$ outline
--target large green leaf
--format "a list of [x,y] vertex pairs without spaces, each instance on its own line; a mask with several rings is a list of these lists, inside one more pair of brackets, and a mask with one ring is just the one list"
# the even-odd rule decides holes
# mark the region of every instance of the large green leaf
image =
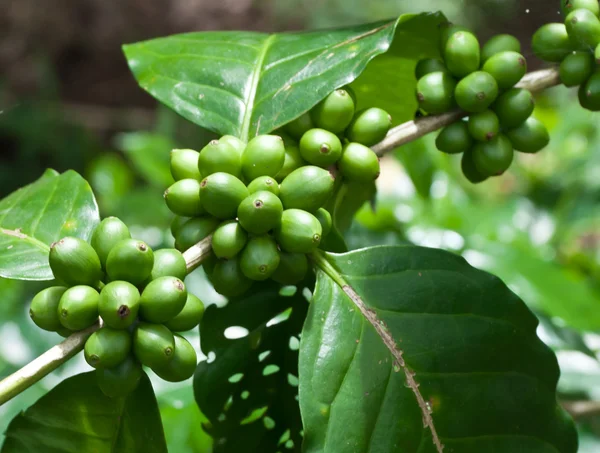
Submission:
[[[286,287],[281,293],[279,286],[273,283],[253,287],[246,297],[230,301],[226,307],[218,308],[213,305],[207,309],[201,325],[203,351],[208,355],[209,360],[199,364],[195,375],[194,384],[196,398],[201,410],[211,421],[206,428],[215,440],[214,451],[219,453],[262,452],[274,453],[278,451],[300,452],[302,426],[297,398],[298,392],[298,337],[305,319],[308,303],[302,292],[302,287]],[[227,328],[247,329],[247,335],[237,338],[227,338],[226,333]]]
[[2,453],[57,453],[61,452],[118,453],[142,452],[147,453],[166,453],[167,451],[157,404],[149,379],[144,375],[137,389],[126,398],[111,399],[101,392],[96,383],[95,372],[89,372],[72,377],[63,381],[35,404],[15,418],[8,427]]
[[73,171],[68,171],[60,175],[53,170],[49,170],[35,182],[16,191],[0,201],[0,277],[25,280],[52,280],[53,276],[48,263],[49,245],[64,236],[73,236],[88,240],[99,221],[98,207],[90,186],[80,175]]
[[[334,89],[352,82],[363,71],[370,60],[388,50],[398,29],[402,38],[409,38],[402,30],[408,26],[411,44],[401,43],[395,44],[400,54],[413,47],[412,31],[427,41],[437,34],[435,26],[442,18],[437,15],[405,15],[397,19],[339,29],[305,32],[269,34],[250,32],[200,32],[183,34],[127,45],[124,49],[130,68],[141,86],[151,94],[192,122],[218,133],[235,135],[245,140],[257,134],[269,132],[285,124],[311,108]],[[383,90],[388,94],[390,86],[379,84],[377,96],[383,97]],[[419,44],[416,54],[423,52]]]
[[339,255],[318,255],[316,259],[320,267],[314,296],[302,335],[300,358],[300,402],[304,426],[304,452],[342,453],[351,452],[440,452],[443,443],[445,452],[464,453],[486,452],[505,453],[574,453],[577,449],[577,438],[573,424],[557,405],[555,393],[559,372],[555,356],[536,336],[537,319],[522,302],[496,277],[471,267],[461,258],[447,252],[410,246],[370,248]]

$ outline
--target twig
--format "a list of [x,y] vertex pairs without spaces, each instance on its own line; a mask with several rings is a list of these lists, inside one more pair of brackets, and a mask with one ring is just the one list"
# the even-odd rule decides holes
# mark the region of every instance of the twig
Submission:
[[53,347],[16,372],[0,381],[0,406],[37,382],[83,349],[86,339],[101,326],[97,323],[92,326],[82,331],[77,332],[68,337],[61,343]]
[[[74,334],[33,361],[0,382],[0,406],[57,368],[77,353],[82,350],[87,339],[100,326],[96,325],[85,330]],[[390,130],[386,137],[372,148],[380,155],[402,145],[415,140],[444,126],[451,124],[467,114],[461,111],[454,111],[445,114],[427,117],[402,124]],[[552,68],[528,73],[517,86],[536,92],[560,84],[557,68]],[[192,271],[197,267],[210,255],[212,235],[200,242],[184,252],[188,273]]]
[[566,411],[575,419],[579,419],[584,418],[600,415],[600,401],[561,401],[561,404]]
[[[92,333],[99,329],[101,325],[97,323],[82,331],[74,333],[61,343],[55,346],[0,382],[0,406],[28,388],[56,369],[83,349],[86,341]],[[198,267],[210,254],[212,234],[183,253],[187,265],[188,273]]]
[[[468,115],[465,111],[457,110],[439,115],[427,116],[417,120],[404,123],[392,128],[381,142],[371,148],[380,156],[387,152],[394,150],[400,146],[413,141],[450,124],[451,124]],[[557,68],[551,68],[528,73],[517,86],[528,89],[533,92],[538,92],[556,85],[560,84],[559,74]]]

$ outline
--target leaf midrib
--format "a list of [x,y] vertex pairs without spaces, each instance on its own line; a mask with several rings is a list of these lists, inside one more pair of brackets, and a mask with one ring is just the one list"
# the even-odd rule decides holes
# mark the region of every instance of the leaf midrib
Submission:
[[39,248],[44,252],[49,253],[50,249],[48,245],[37,239],[31,236],[19,232],[15,230],[8,230],[0,227],[0,234],[14,238],[16,240],[23,240],[28,242],[34,245]]
[[261,78],[260,76],[263,69],[266,56],[273,42],[277,36],[277,34],[271,34],[264,42],[258,55],[254,69],[252,73],[250,86],[248,96],[246,102],[246,107],[243,118],[240,136],[241,139],[247,142],[249,138],[249,132],[253,114],[254,104],[256,97],[258,85]]

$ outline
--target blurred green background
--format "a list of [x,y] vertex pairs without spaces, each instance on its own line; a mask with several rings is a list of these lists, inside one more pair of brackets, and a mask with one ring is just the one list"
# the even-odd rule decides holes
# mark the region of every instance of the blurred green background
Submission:
[[[52,11],[42,11],[33,0],[3,0],[0,6],[0,198],[37,178],[47,166],[60,171],[72,168],[88,178],[96,194],[103,216],[117,215],[130,225],[133,234],[154,247],[172,245],[168,227],[171,218],[161,194],[170,183],[167,158],[172,147],[200,148],[213,137],[160,106],[137,87],[120,52],[120,44],[183,31],[220,29],[289,30],[346,25],[392,17],[404,12],[443,11],[448,18],[474,28],[483,40],[495,33],[508,32],[519,36],[532,69],[542,66],[531,54],[528,41],[538,26],[557,19],[559,0],[422,0],[418,2],[403,0],[162,0],[106,2],[97,1],[57,0]],[[600,147],[599,116],[579,108],[573,91],[556,87],[539,96],[535,115],[551,130],[551,145],[538,155],[522,155],[504,176],[474,187],[461,176],[458,158],[437,152],[433,146],[434,134],[404,147],[383,159],[376,209],[364,206],[346,237],[351,248],[408,242],[446,249],[463,255],[472,265],[497,273],[540,317],[539,336],[556,351],[562,371],[560,398],[563,403],[600,400],[600,337],[596,330],[600,323]],[[61,340],[59,336],[36,329],[27,314],[30,299],[44,285],[0,279],[0,376],[7,375]],[[177,385],[155,382],[170,450],[179,453],[209,453],[211,441],[197,428],[203,419],[194,402],[190,382]],[[14,416],[65,377],[89,368],[79,356],[0,409],[0,433]],[[591,413],[579,416],[581,452],[600,452],[600,410],[591,402]],[[199,270],[188,277],[187,284],[208,303],[222,303]]]

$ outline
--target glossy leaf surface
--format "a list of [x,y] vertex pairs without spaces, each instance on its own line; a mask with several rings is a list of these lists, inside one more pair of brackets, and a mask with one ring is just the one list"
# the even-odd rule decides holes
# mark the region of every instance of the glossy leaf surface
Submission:
[[[537,319],[517,297],[496,277],[471,267],[461,258],[447,252],[411,246],[369,248],[338,255],[328,254],[324,260],[327,272],[319,272],[314,296],[302,335],[300,358],[300,402],[304,424],[304,452],[343,453],[361,451],[439,452],[434,443],[431,426],[424,427],[424,416],[431,410],[431,423],[444,450],[459,453],[492,451],[496,453],[549,452],[574,453],[577,449],[577,438],[573,424],[556,403],[556,388],[559,372],[555,356],[536,336]],[[419,388],[409,385],[406,370],[413,374]],[[423,408],[417,402],[416,391],[422,396]]]
[[72,236],[88,240],[99,221],[98,207],[90,186],[80,175],[73,171],[68,171],[60,175],[53,170],[49,170],[37,181],[18,190],[0,201],[0,277],[25,280],[52,280],[53,276],[48,263],[49,248],[52,243],[65,236]]

